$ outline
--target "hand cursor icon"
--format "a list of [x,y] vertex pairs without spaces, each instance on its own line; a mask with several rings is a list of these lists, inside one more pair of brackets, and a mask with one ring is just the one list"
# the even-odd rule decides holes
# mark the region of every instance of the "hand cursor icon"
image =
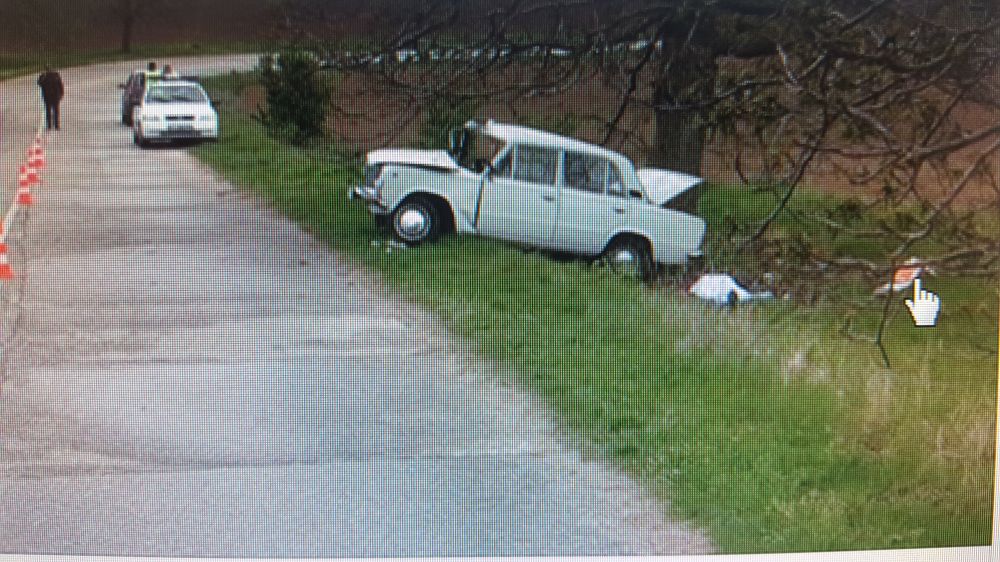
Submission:
[[939,298],[936,294],[921,289],[921,281],[919,277],[914,281],[914,299],[904,301],[912,316],[917,327],[931,327],[935,326],[940,306]]

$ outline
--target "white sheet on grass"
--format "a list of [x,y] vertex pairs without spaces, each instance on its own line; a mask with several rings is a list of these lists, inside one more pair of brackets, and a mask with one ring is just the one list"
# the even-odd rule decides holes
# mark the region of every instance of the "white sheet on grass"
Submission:
[[732,297],[739,302],[773,298],[773,294],[767,291],[758,293],[753,293],[743,287],[730,276],[725,274],[707,274],[701,276],[689,289],[690,293],[704,300],[720,305],[729,304]]

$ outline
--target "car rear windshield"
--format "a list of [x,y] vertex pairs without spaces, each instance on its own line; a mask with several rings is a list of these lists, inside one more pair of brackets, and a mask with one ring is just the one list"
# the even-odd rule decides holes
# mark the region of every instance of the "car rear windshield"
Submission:
[[146,100],[157,103],[203,103],[207,99],[203,91],[198,86],[177,85],[172,86],[155,86],[149,89]]

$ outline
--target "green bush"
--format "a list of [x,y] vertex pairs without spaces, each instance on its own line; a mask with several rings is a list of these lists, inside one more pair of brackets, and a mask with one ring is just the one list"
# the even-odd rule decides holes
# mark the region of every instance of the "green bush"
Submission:
[[316,138],[322,137],[331,93],[329,84],[320,73],[319,65],[313,56],[303,51],[287,51],[276,55],[266,55],[261,57],[259,65],[259,81],[266,91],[266,108],[258,108],[258,116],[273,133],[301,146]]

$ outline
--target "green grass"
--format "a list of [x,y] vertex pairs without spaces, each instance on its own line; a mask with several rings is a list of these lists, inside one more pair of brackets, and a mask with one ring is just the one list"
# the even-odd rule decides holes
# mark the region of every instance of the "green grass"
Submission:
[[135,48],[129,53],[125,54],[117,50],[97,51],[89,51],[85,53],[71,52],[0,54],[0,80],[40,72],[47,64],[56,69],[113,61],[164,57],[178,57],[208,55],[260,51],[262,46],[254,43],[238,42],[229,43],[177,43],[158,45],[145,45]]
[[[359,163],[328,146],[296,150],[277,141],[229,102],[222,111],[222,140],[193,152],[238,185],[268,201],[356,263],[374,270],[392,287],[429,308],[485,356],[514,369],[522,386],[545,398],[565,425],[591,441],[596,452],[629,471],[669,503],[676,514],[706,528],[723,552],[767,552],[974,545],[990,544],[996,397],[997,287],[972,280],[937,278],[932,285],[945,302],[938,330],[918,330],[901,313],[892,316],[886,336],[893,368],[884,368],[875,345],[844,334],[871,335],[881,307],[860,279],[837,290],[838,298],[805,305],[780,300],[725,311],[696,301],[674,288],[638,286],[577,262],[559,262],[492,241],[456,236],[430,246],[401,250],[382,244],[365,209],[346,199],[347,187],[358,178]],[[761,213],[767,195],[721,187],[707,197],[702,208],[717,235],[729,212]],[[718,236],[710,244],[720,263],[737,264],[738,256],[724,256]],[[214,95],[234,101],[231,81],[217,81]],[[823,205],[823,198],[805,193],[804,205]],[[780,224],[775,235],[794,233],[794,225]]]
[[[933,209],[910,204],[891,205],[884,203],[866,204],[859,200],[801,187],[788,205],[788,212],[778,216],[765,244],[786,243],[798,237],[805,238],[813,252],[829,259],[854,258],[876,261],[895,250],[900,241],[883,233],[882,226],[890,226],[902,229],[930,215]],[[769,214],[782,194],[768,189],[749,189],[737,186],[718,186],[701,203],[701,213],[709,220],[713,235],[709,240],[709,248],[714,256],[722,259],[727,266],[737,266],[747,261],[734,254],[736,246],[726,236],[734,231],[734,224],[756,226]],[[992,213],[981,212],[970,217],[945,215],[939,218],[940,225],[935,234],[912,245],[907,254],[929,257],[949,251],[949,233],[963,220],[975,224],[978,234],[996,237],[1000,224]],[[832,227],[832,223],[844,224],[849,230],[839,230]],[[738,235],[749,235],[745,228]]]

